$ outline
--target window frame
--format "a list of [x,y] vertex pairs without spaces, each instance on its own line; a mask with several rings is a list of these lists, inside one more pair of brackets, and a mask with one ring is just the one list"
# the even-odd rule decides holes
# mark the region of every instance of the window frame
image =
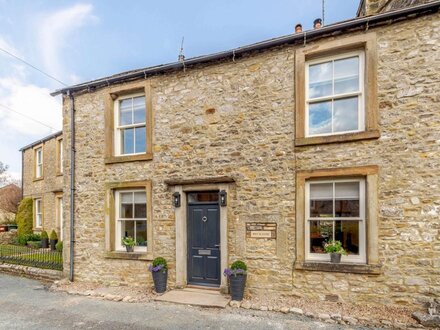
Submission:
[[[106,183],[105,218],[105,244],[106,258],[145,260],[153,260],[154,244],[153,231],[152,184],[151,180],[144,180],[142,181],[114,182]],[[116,208],[116,200],[115,192],[118,190],[146,190],[147,206],[147,251],[137,251],[129,253],[116,249],[115,239],[116,235],[116,216],[115,212]]]
[[[153,113],[152,108],[151,85],[149,80],[125,84],[121,86],[112,87],[108,87],[105,96],[105,158],[104,160],[105,164],[149,160],[153,160]],[[146,151],[142,153],[132,154],[127,154],[119,155],[116,144],[118,142],[115,135],[116,124],[115,117],[115,101],[141,94],[145,95],[146,141]]]
[[[356,167],[346,167],[319,169],[300,170],[296,172],[295,193],[296,197],[295,204],[295,210],[296,250],[295,248],[296,257],[294,268],[307,271],[322,271],[378,275],[382,273],[379,258],[379,243],[378,232],[379,204],[378,200],[379,192],[379,168],[376,164]],[[328,262],[316,261],[306,261],[305,256],[305,220],[306,214],[305,210],[306,202],[305,203],[306,183],[309,180],[315,180],[361,178],[365,178],[365,195],[366,199],[365,210],[366,224],[365,234],[368,240],[365,247],[366,255],[366,264],[349,263],[333,264]]]
[[[306,61],[305,68],[305,137],[313,137],[337,135],[352,133],[363,132],[365,131],[365,51],[361,49],[353,51],[321,57]],[[359,90],[355,92],[351,92],[340,94],[336,94],[332,93],[331,95],[310,99],[309,96],[309,70],[310,66],[327,62],[355,57],[359,56]],[[316,103],[328,101],[333,101],[348,98],[358,96],[358,129],[354,130],[334,132],[329,133],[313,134],[309,134],[309,109],[310,103]],[[332,106],[332,128],[333,126],[333,104]],[[334,81],[334,69],[332,75],[332,81]]]
[[[120,110],[119,106],[121,101],[128,99],[132,99],[138,97],[146,97],[145,93],[135,93],[121,96],[114,100],[114,144],[115,156],[119,157],[128,156],[133,156],[145,154],[146,151],[137,153],[136,152],[132,153],[121,153],[122,148],[121,143],[122,139],[121,138],[122,130],[132,128],[136,128],[145,127],[146,131],[147,121],[147,116],[145,116],[145,122],[141,123],[132,124],[126,125],[119,125],[120,114]],[[134,149],[136,144],[136,134],[134,134]],[[147,133],[145,139],[145,144],[147,148]]]
[[[145,192],[146,195],[146,189],[137,189],[117,189],[114,191],[115,201],[115,227],[116,225],[115,232],[115,251],[120,251],[122,252],[126,250],[122,244],[121,239],[116,239],[122,237],[121,233],[121,226],[118,224],[122,221],[133,221],[135,222],[140,221],[144,221],[148,232],[148,223],[147,219],[148,213],[146,210],[146,218],[121,218],[120,215],[121,206],[120,197],[121,193],[128,193]],[[134,246],[134,252],[144,252],[144,253],[148,251],[148,238],[147,240],[147,246],[143,247],[139,246]],[[136,226],[134,226],[135,230],[136,232]],[[135,238],[136,234],[132,237]],[[148,207],[146,204],[146,208]],[[147,199],[146,202],[147,205]]]
[[[37,146],[33,149],[34,153],[34,180],[42,180],[44,177],[44,152],[43,145],[38,145],[40,146]],[[41,161],[39,164],[38,155],[39,151],[40,153],[41,157]]]
[[[347,142],[372,139],[376,139],[380,137],[380,133],[378,121],[377,76],[377,39],[375,31],[332,40],[321,40],[314,42],[307,46],[296,49],[295,56],[295,146],[300,147],[312,145]],[[321,58],[347,54],[356,51],[364,51],[364,96],[363,100],[364,108],[364,130],[353,132],[339,132],[334,134],[330,134],[315,136],[307,136],[306,133],[306,66],[307,62]]]
[[[310,221],[332,221],[334,222],[339,220],[344,221],[359,221],[359,255],[348,255],[346,256],[342,255],[341,262],[350,263],[366,264],[366,250],[365,248],[367,244],[366,237],[366,190],[365,178],[361,177],[356,178],[330,178],[323,180],[307,180],[305,184],[305,218],[304,225],[305,229],[304,233],[305,241],[305,261],[319,261],[330,262],[330,255],[325,253],[323,254],[314,253],[310,252]],[[310,217],[310,184],[327,183],[333,183],[333,201],[335,198],[335,186],[334,184],[339,182],[359,182],[359,217],[349,217],[315,218]]]
[[56,166],[57,175],[63,175],[64,167],[63,160],[64,156],[63,143],[63,139],[62,137],[58,137],[56,140],[56,158],[57,168]]
[[63,203],[63,194],[56,194],[55,198],[56,206],[56,222],[58,226],[59,237],[61,241],[63,241],[64,229],[64,216],[63,212],[64,208]]
[[[34,215],[35,213],[34,220],[34,228],[37,229],[42,229],[43,227],[44,218],[43,205],[43,199],[41,198],[35,198],[34,201]],[[40,224],[38,220],[38,218],[40,220]]]

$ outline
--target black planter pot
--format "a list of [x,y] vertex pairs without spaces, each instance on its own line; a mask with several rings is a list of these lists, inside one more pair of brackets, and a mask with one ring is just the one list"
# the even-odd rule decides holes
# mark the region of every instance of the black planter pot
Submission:
[[129,252],[134,252],[134,247],[132,246],[124,246],[126,247],[126,251]]
[[44,238],[41,240],[42,246],[42,248],[48,248],[49,246],[49,240],[48,238]]
[[332,263],[340,263],[341,259],[341,254],[339,253],[330,253],[331,264]]
[[243,300],[245,285],[246,285],[246,281],[247,275],[239,275],[237,276],[230,276],[229,279],[231,298],[233,300],[239,301]]
[[56,249],[56,245],[58,241],[59,240],[50,240],[50,247],[51,251],[55,251]]
[[163,293],[166,291],[167,285],[167,271],[160,271],[156,272],[152,272],[153,279],[155,288],[155,291],[158,293]]

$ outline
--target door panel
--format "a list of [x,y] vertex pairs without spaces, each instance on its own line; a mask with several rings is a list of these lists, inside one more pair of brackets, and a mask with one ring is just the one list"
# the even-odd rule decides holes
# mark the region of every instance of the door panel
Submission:
[[218,203],[214,204],[205,203],[197,204],[188,204],[188,217],[187,221],[188,229],[188,283],[193,284],[212,286],[218,286],[220,283],[220,222],[219,207]]

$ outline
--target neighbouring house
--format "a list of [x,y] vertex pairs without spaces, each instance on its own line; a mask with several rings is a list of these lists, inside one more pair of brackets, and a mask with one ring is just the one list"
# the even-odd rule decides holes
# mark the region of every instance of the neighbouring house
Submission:
[[64,185],[63,178],[63,136],[62,131],[60,131],[28,145],[19,150],[22,152],[23,168],[22,186],[23,188],[23,198],[29,197],[33,199],[33,229],[35,233],[39,233],[44,230],[50,233],[53,229],[61,239],[64,233],[63,228],[63,189]]
[[[227,280],[221,273],[233,260],[242,259],[249,265],[247,289],[250,294],[274,293],[342,301],[402,305],[417,307],[439,296],[440,138],[439,77],[440,1],[399,1],[400,6],[388,8],[390,1],[365,0],[360,5],[357,18],[215,54],[188,59],[181,57],[179,62],[127,72],[58,90],[53,95],[63,94],[63,148],[56,148],[61,133],[25,148],[24,194],[51,205],[51,213],[45,208],[41,226],[54,217],[57,194],[64,190],[64,270],[71,280],[100,282],[108,284],[143,285],[153,283],[146,266],[154,257],[164,256],[170,264],[169,287],[183,287],[189,284],[227,289]],[[348,253],[339,264],[332,264],[322,245],[330,239],[340,240]],[[64,186],[56,174],[56,160],[60,150],[64,151]],[[133,253],[125,252],[120,239],[131,235],[138,241]],[[43,170],[39,170],[39,151],[44,147]],[[43,172],[44,180],[35,181],[38,171]],[[55,179],[46,183],[50,173]]]
[[0,224],[9,224],[15,222],[15,216],[17,212],[18,204],[21,198],[21,189],[15,184],[9,184],[0,188]]

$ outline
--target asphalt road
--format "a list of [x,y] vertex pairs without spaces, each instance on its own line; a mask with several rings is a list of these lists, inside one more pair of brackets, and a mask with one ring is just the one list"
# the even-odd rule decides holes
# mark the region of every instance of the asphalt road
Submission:
[[308,318],[288,314],[232,309],[210,309],[156,302],[144,303],[130,303],[106,301],[88,297],[72,296],[57,292],[49,292],[43,284],[37,281],[8,275],[0,274],[0,329],[92,329],[197,329],[250,329],[254,330],[263,329],[348,329],[348,327],[327,324],[315,321]]

